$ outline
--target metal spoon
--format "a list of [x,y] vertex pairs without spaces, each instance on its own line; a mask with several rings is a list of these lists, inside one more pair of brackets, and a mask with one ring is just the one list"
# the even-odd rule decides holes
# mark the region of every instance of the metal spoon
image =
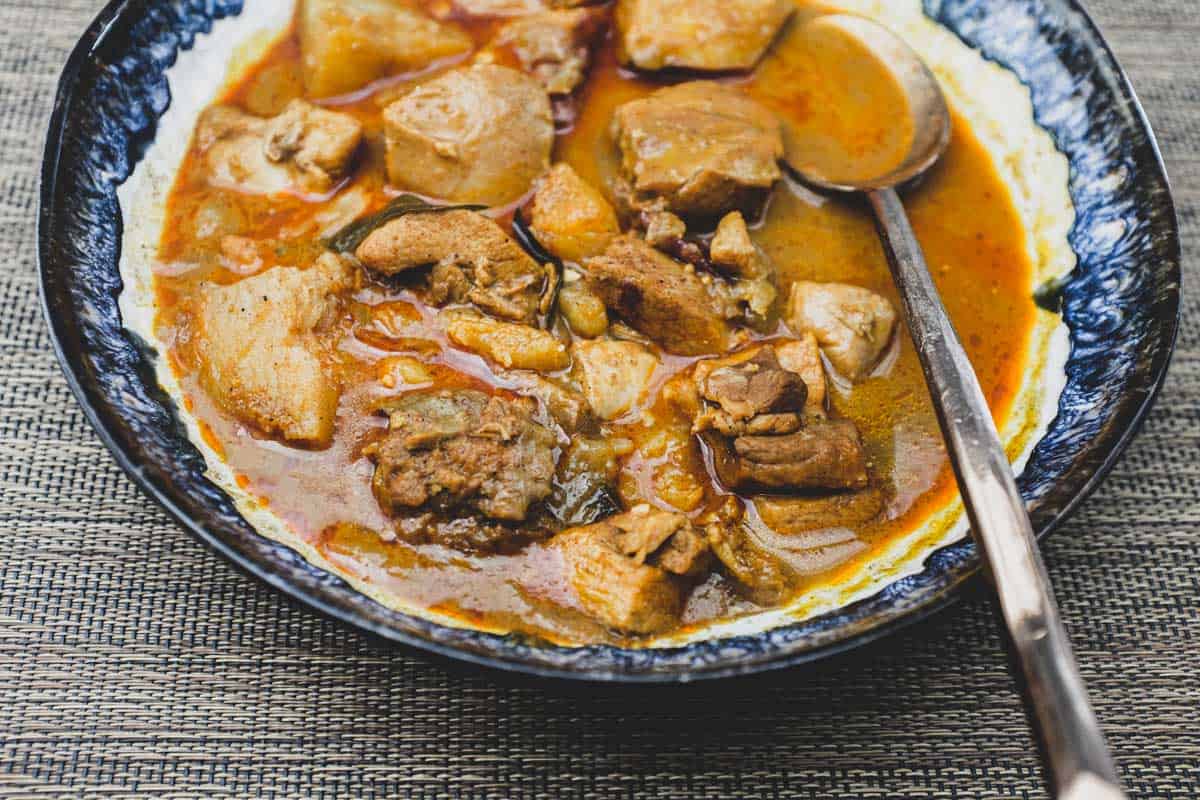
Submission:
[[950,142],[950,115],[936,79],[912,48],[880,24],[849,14],[821,16],[811,23],[826,26],[834,35],[847,36],[889,68],[907,98],[914,125],[911,148],[898,167],[872,180],[839,180],[837,176],[802,173],[801,177],[818,188],[839,193],[864,193],[873,207],[893,277],[901,295],[904,314],[926,378],[976,541],[982,551],[1027,689],[1027,701],[1040,734],[1056,797],[1078,800],[1103,800],[1126,797],[1118,782],[1112,759],[1087,697],[1030,522],[978,380],[942,304],[896,189],[934,166]]

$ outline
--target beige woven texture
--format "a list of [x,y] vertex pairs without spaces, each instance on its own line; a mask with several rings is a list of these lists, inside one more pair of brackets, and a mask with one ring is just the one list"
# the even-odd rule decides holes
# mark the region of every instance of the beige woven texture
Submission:
[[[1044,798],[1040,766],[989,607],[980,597],[883,643],[824,664],[752,680],[679,689],[595,690],[508,680],[479,670],[455,669],[373,643],[300,607],[237,572],[183,533],[126,480],[83,419],[55,363],[36,299],[34,224],[41,145],[57,76],[75,39],[102,5],[98,0],[0,0],[0,502],[0,795],[7,798],[364,797]],[[1170,380],[1141,434],[1101,489],[1044,548],[1083,672],[1131,793],[1140,798],[1200,797],[1200,404],[1200,319],[1192,292]],[[1158,133],[1174,183],[1188,261],[1200,239],[1200,17],[1195,0],[1105,0],[1089,4],[1135,84]]]

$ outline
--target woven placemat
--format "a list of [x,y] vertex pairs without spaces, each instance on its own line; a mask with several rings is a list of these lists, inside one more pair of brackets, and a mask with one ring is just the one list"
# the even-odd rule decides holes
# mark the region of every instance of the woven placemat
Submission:
[[[232,569],[179,530],[124,478],[83,419],[59,373],[37,305],[34,234],[37,176],[45,125],[59,69],[101,0],[0,0],[0,420],[0,797],[334,797],[977,798],[1044,797],[1039,763],[987,603],[978,597],[893,639],[821,665],[749,680],[674,689],[607,690],[515,681],[390,650],[298,607]],[[1046,555],[1084,674],[1128,785],[1137,798],[1200,797],[1200,317],[1191,293],[1170,380],[1144,430],[1103,487],[1046,546]],[[1200,241],[1200,20],[1194,0],[1104,0],[1090,5],[1147,105],[1174,181],[1188,260]]]

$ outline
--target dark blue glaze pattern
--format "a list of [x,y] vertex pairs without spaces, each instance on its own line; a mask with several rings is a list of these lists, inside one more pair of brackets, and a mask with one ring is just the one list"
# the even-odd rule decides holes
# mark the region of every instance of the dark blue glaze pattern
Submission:
[[[607,680],[677,680],[733,674],[813,660],[882,635],[952,602],[961,584],[979,568],[973,545],[966,541],[934,552],[921,572],[835,613],[756,635],[700,643],[668,650],[625,650],[604,646],[568,650],[517,638],[450,629],[386,609],[277,543],[260,536],[239,516],[228,497],[204,477],[204,461],[188,440],[172,404],[155,384],[150,353],[123,330],[118,310],[120,214],[115,192],[154,135],[156,122],[171,100],[163,71],[219,18],[240,12],[241,0],[114,0],[89,28],[64,70],[46,146],[39,225],[43,301],[58,353],[73,389],[99,434],[128,473],[187,529],[245,570],[325,613],[391,640],[474,662],[534,673]],[[986,56],[1013,70],[1032,90],[1036,116],[1071,162],[1071,192],[1079,217],[1070,239],[1080,263],[1060,292],[1073,346],[1058,416],[1035,450],[1020,480],[1040,533],[1047,533],[1099,480],[1132,434],[1161,382],[1174,341],[1179,304],[1179,247],[1171,198],[1155,142],[1120,69],[1079,5],[1068,0],[927,0],[927,12]]]

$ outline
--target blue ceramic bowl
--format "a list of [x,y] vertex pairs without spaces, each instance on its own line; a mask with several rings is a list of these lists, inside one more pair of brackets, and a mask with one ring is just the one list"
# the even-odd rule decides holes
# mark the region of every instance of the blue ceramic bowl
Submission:
[[[44,156],[39,227],[42,298],[58,356],[81,406],[126,473],[191,533],[249,573],[327,615],[390,640],[472,662],[543,675],[611,681],[679,681],[746,673],[814,660],[877,638],[949,605],[980,562],[969,540],[937,550],[918,573],[833,613],[763,633],[663,650],[627,650],[606,646],[564,649],[522,639],[448,628],[384,608],[286,548],[261,536],[238,514],[229,498],[204,477],[205,462],[189,441],[174,407],[153,379],[153,353],[123,329],[118,310],[121,215],[115,192],[155,134],[157,120],[171,101],[164,70],[219,18],[239,13],[242,0],[113,0],[89,27],[69,59],[59,85]],[[1019,481],[1040,536],[1049,533],[1099,482],[1135,433],[1164,377],[1177,330],[1180,298],[1180,252],[1173,204],[1157,145],[1131,88],[1095,25],[1075,0],[926,0],[926,12],[984,55],[1013,71],[1031,90],[1037,121],[1050,132],[1071,165],[1070,190],[1078,217],[1070,239],[1079,261],[1056,298],[1070,331],[1071,351],[1057,417],[1037,445]],[[1102,179],[1115,171],[1126,176],[1118,187]]]

